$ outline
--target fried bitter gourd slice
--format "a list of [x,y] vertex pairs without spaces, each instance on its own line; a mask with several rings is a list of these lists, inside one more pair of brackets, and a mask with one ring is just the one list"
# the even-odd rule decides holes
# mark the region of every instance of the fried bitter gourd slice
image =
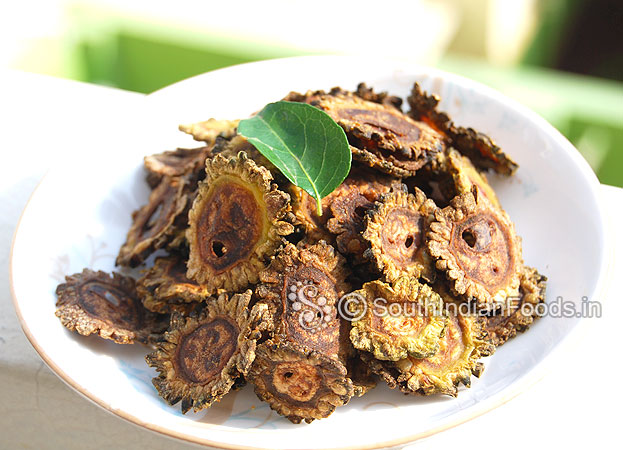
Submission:
[[313,106],[320,108],[328,114],[344,129],[351,144],[353,158],[371,167],[396,176],[411,176],[430,159],[432,155],[442,150],[445,146],[442,135],[426,123],[414,120],[393,105],[381,104],[365,100],[355,95],[342,91],[319,96],[309,102]]
[[401,110],[402,100],[397,97],[389,96],[385,93],[376,93],[361,83],[354,93],[335,87],[328,92],[322,91],[309,91],[305,94],[292,92],[283,100],[309,103],[325,111],[339,124],[343,127],[349,139],[354,160],[389,174],[402,177],[412,175],[434,155],[445,147],[444,137],[425,122],[413,120]]
[[348,324],[340,318],[337,311],[339,299],[349,287],[345,280],[347,275],[344,258],[329,245],[322,241],[316,244],[294,246],[290,243],[278,253],[268,269],[260,274],[261,283],[256,290],[259,298],[268,304],[273,312],[275,326],[273,339],[263,345],[249,375],[249,380],[255,384],[256,394],[276,411],[296,423],[327,417],[336,407],[347,403],[353,393],[352,382],[347,375],[346,364],[353,350],[348,339]]
[[405,184],[412,187],[417,187],[424,191],[439,207],[447,207],[451,200],[458,195],[471,191],[475,185],[481,194],[485,196],[495,207],[502,208],[495,192],[488,182],[486,175],[475,167],[469,159],[451,147],[444,152],[439,154],[432,160],[430,164],[420,170],[414,177],[404,180]]
[[491,138],[471,128],[458,127],[452,122],[447,114],[437,110],[440,99],[437,95],[429,95],[421,89],[420,85],[416,82],[413,87],[410,95],[407,100],[410,106],[409,115],[416,120],[427,122],[434,128],[449,138],[451,145],[470,158],[475,166],[483,170],[492,169],[498,173],[511,176],[519,166],[497,146]]
[[321,200],[322,215],[318,216],[316,200],[301,188],[292,184],[288,190],[292,200],[292,210],[295,225],[300,228],[306,238],[312,242],[323,240],[334,245],[335,237],[326,230],[326,223],[330,217],[330,211],[329,207],[332,199],[340,190],[341,185],[328,195]]
[[521,240],[515,233],[514,225],[506,213],[492,205],[476,188],[472,191],[458,196],[452,200],[450,206],[435,212],[435,220],[430,226],[427,245],[431,255],[436,259],[436,268],[445,273],[454,293],[464,296],[469,301],[473,301],[484,310],[497,309],[507,297],[518,295],[519,282],[522,266]]
[[377,375],[370,369],[369,364],[362,360],[359,354],[357,353],[347,361],[347,372],[348,376],[351,380],[353,388],[353,396],[360,397],[364,395],[377,386]]
[[211,119],[210,120],[189,125],[179,125],[180,130],[192,135],[196,140],[206,142],[206,146],[190,149],[182,148],[144,157],[144,165],[148,172],[147,181],[152,189],[158,185],[163,176],[174,177],[185,176],[193,181],[193,190],[197,189],[195,184],[203,178],[206,159],[212,156],[212,150],[216,148],[216,143],[220,140],[225,143],[235,136],[238,121],[219,120]]
[[447,152],[443,152],[438,154],[425,166],[418,170],[415,176],[411,177],[403,178],[403,183],[407,186],[410,191],[416,188],[420,189],[429,199],[433,200],[438,207],[444,207],[448,205],[451,199],[456,196],[456,191],[452,177],[446,169],[445,164],[447,160]]
[[203,171],[206,159],[211,156],[211,150],[212,146],[204,146],[204,147],[188,149],[186,148],[178,148],[173,151],[169,151],[144,157],[144,165],[148,173],[147,177],[147,181],[151,188],[156,188],[164,176],[171,177],[178,177],[191,175],[198,179],[198,172]]
[[344,255],[351,255],[353,264],[361,264],[365,262],[364,251],[370,247],[361,235],[364,228],[365,215],[383,195],[387,193],[393,188],[397,188],[401,185],[398,179],[374,173],[368,170],[354,167],[349,175],[341,185],[334,192],[329,203],[329,208],[331,215],[326,224],[326,229],[335,236],[337,249]]
[[237,156],[228,159],[218,154],[211,160],[206,161],[206,178],[200,185],[198,194],[189,213],[189,227],[185,234],[190,247],[187,276],[204,285],[211,293],[220,288],[236,291],[258,281],[258,273],[266,267],[266,262],[282,244],[282,237],[293,232],[293,226],[285,220],[290,207],[290,196],[277,189],[268,170],[257,165],[242,152]]
[[339,406],[347,404],[353,394],[352,382],[347,376],[347,372],[342,362],[293,342],[281,340],[277,342],[269,340],[258,346],[256,358],[247,378],[255,387],[255,392],[261,400],[266,401],[272,409],[294,423],[307,422],[328,417]]
[[322,210],[322,215],[318,217],[315,199],[299,187],[293,185],[289,188],[292,199],[292,210],[298,226],[302,227],[307,238],[311,241],[324,240],[329,243],[335,244],[341,253],[353,255],[357,263],[361,262],[361,256],[367,245],[360,236],[362,230],[365,213],[382,194],[387,192],[395,185],[399,183],[398,179],[377,173],[359,166],[353,166],[348,176],[334,191],[321,200]]
[[179,125],[179,130],[192,136],[196,140],[212,144],[219,137],[231,138],[235,133],[240,120],[218,120],[211,118],[210,120],[189,124],[185,124]]
[[169,313],[175,311],[187,314],[195,308],[199,303],[209,299],[210,291],[204,286],[186,277],[186,263],[183,255],[173,254],[167,257],[157,257],[153,265],[137,282],[137,291],[145,307],[151,311],[159,313]]
[[487,180],[486,175],[477,169],[472,163],[470,159],[453,149],[449,149],[447,153],[444,168],[452,179],[454,188],[452,197],[472,191],[474,185],[478,190],[480,195],[486,197],[488,201],[496,207],[501,208],[499,200],[495,192]]
[[386,105],[392,106],[400,111],[403,101],[400,97],[389,95],[386,91],[376,92],[371,88],[362,82],[358,84],[357,88],[354,92],[354,95],[358,96],[364,100]]
[[468,302],[464,298],[453,293],[445,279],[438,278],[431,288],[441,297],[445,309],[455,315],[459,315],[469,317],[473,317],[478,320],[481,331],[480,338],[484,342],[479,348],[480,356],[484,357],[492,355],[495,351],[495,346],[489,336],[485,329],[485,325],[483,321],[483,313],[476,304]]
[[437,394],[444,394],[456,397],[458,393],[458,388],[461,383],[467,387],[471,386],[471,375],[479,377],[484,369],[483,364],[477,360],[487,354],[490,344],[484,339],[485,335],[476,316],[456,314],[456,311],[449,310],[448,315],[448,321],[444,335],[440,340],[440,348],[436,354],[428,358],[419,359],[410,356],[404,359],[394,362],[369,359],[372,369],[380,375],[388,384],[392,388],[398,388],[405,393],[426,395]]
[[546,282],[547,278],[539,273],[535,268],[524,266],[521,274],[519,292],[518,297],[509,297],[503,306],[498,310],[486,316],[482,317],[484,329],[488,334],[490,341],[497,347],[503,344],[509,339],[515,336],[519,332],[523,332],[532,324],[534,320],[540,317],[539,312],[538,305],[545,301]]
[[116,260],[116,265],[135,267],[142,263],[152,252],[167,245],[177,236],[180,226],[184,226],[180,218],[186,210],[189,199],[187,188],[187,179],[183,177],[169,177],[165,176],[154,190],[150,194],[148,203],[132,214],[133,222],[127,234],[126,241],[122,246]]
[[432,356],[437,353],[446,325],[446,319],[441,298],[430,286],[420,283],[413,278],[403,277],[391,285],[378,281],[368,282],[356,293],[361,304],[356,304],[355,318],[352,322],[350,338],[355,348],[372,353],[376,359],[395,361],[411,356],[417,358],[424,358]]
[[268,268],[260,274],[260,283],[256,289],[257,296],[270,305],[275,317],[275,338],[291,341],[334,358],[340,358],[344,351],[340,337],[342,324],[337,309],[339,299],[350,289],[346,279],[348,275],[344,257],[323,241],[316,244],[295,246],[288,243],[275,257]]
[[80,273],[74,274],[66,277],[65,283],[59,284],[56,290],[57,298],[57,309],[55,315],[60,319],[63,326],[82,335],[98,334],[102,338],[111,340],[119,344],[131,344],[136,341],[144,343],[148,343],[156,339],[166,328],[166,317],[152,313],[144,308],[137,294],[134,279],[115,273],[111,276],[104,272],[85,269]]
[[278,169],[261,153],[257,149],[257,148],[241,135],[235,134],[228,140],[219,139],[218,143],[214,149],[214,155],[219,154],[227,158],[236,157],[240,152],[244,152],[248,158],[254,161],[257,165],[268,169],[273,178],[275,183],[279,186],[290,186],[289,182],[279,169]]
[[248,308],[252,292],[249,290],[241,294],[228,295],[223,293],[207,302],[203,311],[195,311],[186,317],[178,313],[173,313],[169,330],[165,334],[164,342],[159,343],[155,351],[146,356],[147,363],[158,371],[158,375],[152,381],[158,392],[169,404],[174,405],[181,401],[181,409],[184,414],[191,409],[198,411],[209,407],[229,392],[240,377],[246,375],[255,358],[257,340],[261,338],[264,331],[269,331],[272,323],[269,310],[265,304],[258,303],[252,308]]
[[285,101],[302,102],[309,103],[325,95],[354,95],[364,100],[393,107],[401,111],[403,100],[399,97],[389,95],[386,91],[376,92],[371,88],[370,88],[363,82],[358,85],[356,90],[352,93],[339,87],[332,88],[328,93],[324,90],[308,91],[304,94],[292,91],[287,96],[282,99]]
[[371,201],[361,194],[357,186],[347,184],[343,184],[339,190],[339,194],[334,197],[331,202],[329,207],[332,216],[327,222],[326,229],[335,236],[336,245],[339,251],[345,255],[352,255],[355,262],[359,264],[365,262],[363,255],[364,251],[368,248],[368,243],[360,236],[363,230],[365,213],[374,206],[374,201]]
[[404,186],[382,196],[380,201],[367,215],[365,228],[362,237],[370,243],[370,248],[363,254],[373,262],[377,269],[385,278],[389,282],[393,282],[402,276],[421,277],[429,281],[433,281],[435,277],[434,263],[427,251],[425,241],[429,225],[434,219],[433,215],[437,208],[432,200],[426,198],[425,194],[416,188],[413,194],[409,194]]

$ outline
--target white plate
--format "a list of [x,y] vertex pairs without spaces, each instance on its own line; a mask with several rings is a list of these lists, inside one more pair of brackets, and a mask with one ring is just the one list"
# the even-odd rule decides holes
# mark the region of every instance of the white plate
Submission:
[[521,166],[514,178],[490,177],[523,240],[524,259],[549,277],[547,302],[560,298],[579,309],[583,299],[596,300],[606,264],[604,219],[597,200],[597,178],[575,149],[555,130],[535,114],[486,87],[454,75],[397,62],[383,62],[341,57],[304,57],[243,65],[212,72],[179,83],[147,97],[143,114],[134,124],[102,124],[102,137],[108,136],[105,154],[97,136],[85,146],[85,158],[75,159],[47,175],[28,203],[15,236],[12,258],[12,285],[16,309],[28,338],[47,364],[73,388],[106,409],[130,421],[174,437],[224,448],[373,448],[403,444],[466,421],[507,401],[541,376],[546,363],[569,342],[583,321],[580,317],[544,317],[527,332],[505,344],[493,357],[486,359],[484,375],[455,399],[442,397],[406,397],[383,386],[337,410],[330,418],[307,425],[294,425],[274,413],[256,398],[249,386],[206,411],[184,415],[159,398],[150,381],[155,372],[144,363],[144,346],[122,346],[94,337],[85,338],[65,330],[54,316],[55,288],[65,274],[81,271],[83,267],[112,271],[116,253],[130,225],[130,213],[146,201],[148,190],[143,181],[142,156],[191,142],[176,129],[179,123],[207,119],[244,117],[293,90],[326,89],[336,85],[352,90],[360,80],[375,88],[405,97],[416,79],[428,90],[442,95],[442,106],[458,123],[471,126],[492,136]]

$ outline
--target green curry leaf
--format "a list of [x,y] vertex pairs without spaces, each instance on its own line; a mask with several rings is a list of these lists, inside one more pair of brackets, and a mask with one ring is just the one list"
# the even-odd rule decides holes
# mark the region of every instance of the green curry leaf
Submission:
[[246,138],[294,184],[305,190],[316,200],[318,213],[322,215],[321,199],[329,194],[339,186],[350,171],[352,154],[346,136],[342,128],[326,113],[308,104],[282,101],[267,105],[253,117],[240,121],[237,132]]

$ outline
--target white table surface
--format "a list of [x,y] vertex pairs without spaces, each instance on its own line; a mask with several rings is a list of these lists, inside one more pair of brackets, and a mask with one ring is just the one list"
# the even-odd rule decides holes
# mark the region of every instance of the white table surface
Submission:
[[[0,128],[1,132],[0,201],[0,449],[7,449],[183,449],[195,447],[142,429],[106,412],[75,393],[45,366],[23,334],[12,306],[8,277],[8,261],[13,232],[23,208],[37,183],[62,152],[86,150],[83,146],[103,130],[97,127],[112,115],[126,114],[131,119],[133,108],[140,104],[142,95],[119,90],[18,72],[0,71]],[[586,338],[579,346],[560,358],[550,372],[530,389],[506,404],[481,417],[407,447],[445,449],[468,443],[467,448],[506,449],[553,446],[557,448],[612,448],[621,445],[619,420],[622,397],[620,384],[623,371],[623,359],[619,356],[620,334],[623,311],[622,295],[615,290],[623,273],[623,238],[614,235],[616,257],[610,268],[610,284],[603,299],[603,317],[592,319]],[[602,186],[602,197],[608,209],[611,230],[623,224],[623,189]]]

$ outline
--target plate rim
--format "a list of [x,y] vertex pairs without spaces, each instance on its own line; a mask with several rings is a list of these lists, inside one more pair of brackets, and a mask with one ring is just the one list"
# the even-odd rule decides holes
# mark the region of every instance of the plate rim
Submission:
[[[26,202],[15,227],[12,238],[9,255],[9,285],[13,306],[23,332],[34,349],[47,366],[67,385],[83,397],[112,414],[136,426],[140,426],[150,431],[190,443],[210,446],[216,448],[231,450],[255,450],[266,448],[219,442],[147,422],[136,416],[113,407],[108,403],[83,387],[57,365],[33,336],[22,314],[15,290],[14,253],[15,245],[25,213],[29,208],[33,199],[50,178],[50,174],[57,171],[56,167],[51,167],[38,182]],[[599,227],[602,231],[604,247],[600,260],[602,269],[599,273],[592,296],[603,303],[605,284],[612,262],[612,256],[608,249],[608,245],[611,239],[607,220],[598,190],[600,184],[596,175],[587,162],[574,147],[560,132],[534,111],[489,86],[454,73],[407,61],[383,57],[384,61],[393,63],[392,67],[403,67],[408,72],[418,70],[476,87],[535,122],[558,140],[565,142],[565,151],[579,168],[588,182],[599,216]],[[581,318],[578,322],[547,356],[520,379],[507,387],[506,391],[491,399],[475,404],[470,414],[461,415],[438,426],[415,434],[386,441],[377,442],[362,446],[328,447],[333,450],[371,450],[410,444],[477,418],[508,402],[530,388],[544,377],[574,341],[581,337],[590,324],[586,318]],[[309,60],[348,60],[356,57],[336,55],[312,55],[270,59],[234,65],[196,75],[166,86],[143,97],[143,101],[150,100],[182,83],[195,82],[203,76],[233,69],[239,70],[248,65],[271,65],[286,61]],[[576,150],[569,152],[568,147]]]

